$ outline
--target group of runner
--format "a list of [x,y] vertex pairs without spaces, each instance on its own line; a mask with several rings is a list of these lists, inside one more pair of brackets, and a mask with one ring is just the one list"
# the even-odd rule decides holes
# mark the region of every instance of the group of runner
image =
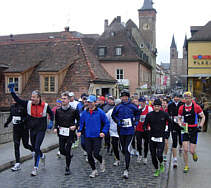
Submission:
[[[183,102],[178,94],[174,94],[172,99],[168,96],[149,99],[145,97],[130,96],[129,90],[123,90],[120,95],[120,99],[115,99],[111,96],[106,98],[102,96],[97,97],[93,95],[82,94],[80,102],[74,100],[74,93],[66,91],[62,93],[60,99],[57,100],[57,106],[51,110],[48,104],[41,100],[41,95],[39,91],[32,91],[31,100],[26,101],[19,98],[14,91],[14,83],[8,86],[12,96],[16,103],[11,107],[10,116],[5,124],[5,128],[12,120],[13,128],[16,162],[12,170],[15,171],[20,169],[20,151],[19,153],[20,139],[22,138],[25,148],[31,150],[34,154],[34,166],[31,175],[36,176],[38,172],[39,160],[45,162],[45,155],[41,152],[40,147],[44,138],[46,130],[54,127],[54,132],[59,136],[59,149],[57,156],[64,155],[66,159],[65,171],[65,175],[70,175],[70,166],[72,155],[71,149],[75,141],[77,140],[76,135],[81,141],[81,147],[84,151],[92,171],[89,176],[93,178],[99,175],[95,164],[97,159],[100,164],[100,170],[103,174],[106,168],[105,160],[100,154],[103,139],[108,152],[113,152],[115,157],[113,165],[120,166],[120,158],[119,149],[122,153],[125,161],[125,168],[121,177],[128,179],[129,175],[129,171],[131,154],[137,154],[137,164],[143,160],[143,164],[147,165],[147,161],[148,150],[150,150],[152,163],[155,169],[154,177],[165,171],[165,167],[164,162],[167,161],[168,143],[169,136],[171,135],[172,139],[173,167],[177,168],[177,146],[179,141],[180,149],[183,153],[185,166],[184,173],[187,173],[189,169],[188,164],[188,151],[192,154],[193,160],[197,162],[198,158],[196,151],[196,147],[198,134],[206,119],[200,106],[195,103],[190,92],[185,92],[183,96]],[[47,112],[49,115],[49,123],[47,126]],[[30,134],[31,145],[27,144]],[[142,155],[142,144],[144,151]],[[13,110],[16,106],[18,110]]]

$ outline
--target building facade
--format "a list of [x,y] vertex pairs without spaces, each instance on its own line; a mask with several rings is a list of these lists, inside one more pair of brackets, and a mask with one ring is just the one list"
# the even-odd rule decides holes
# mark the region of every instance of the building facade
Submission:
[[192,36],[191,37],[188,41],[188,90],[192,92],[194,96],[201,98],[203,96],[211,100],[211,21],[204,26],[195,26],[191,27],[191,32]]

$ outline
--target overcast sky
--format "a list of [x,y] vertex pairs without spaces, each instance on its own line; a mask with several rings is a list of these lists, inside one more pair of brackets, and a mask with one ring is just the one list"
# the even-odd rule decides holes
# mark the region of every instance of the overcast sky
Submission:
[[[127,22],[128,19],[132,19],[138,26],[138,10],[142,7],[144,0],[1,0],[0,13],[0,35],[32,33],[49,32],[58,32],[64,30],[64,26],[69,26],[71,31],[75,30],[76,31],[87,34],[90,33],[95,33],[102,34],[104,27],[104,20],[109,19],[109,25],[116,16],[121,16],[123,22]],[[211,20],[211,0],[154,0],[154,7],[157,11],[157,44],[158,52],[157,63],[163,62],[165,63],[169,62],[169,50],[173,34],[175,35],[175,38],[180,57],[181,57],[185,34],[190,38],[190,26],[204,25]]]

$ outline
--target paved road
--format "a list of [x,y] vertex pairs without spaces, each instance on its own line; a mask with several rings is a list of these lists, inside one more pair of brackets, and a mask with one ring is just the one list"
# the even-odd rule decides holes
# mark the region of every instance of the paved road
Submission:
[[[17,172],[13,172],[9,169],[4,171],[0,173],[0,187],[9,188],[49,188],[82,187],[90,188],[94,187],[99,188],[115,188],[119,187],[138,188],[163,188],[166,180],[166,176],[167,172],[160,177],[156,178],[152,176],[154,171],[152,166],[151,161],[146,165],[136,163],[136,157],[131,158],[131,166],[128,180],[123,179],[121,176],[124,168],[122,160],[120,167],[113,167],[113,156],[110,156],[103,151],[106,161],[106,172],[100,174],[97,178],[91,179],[89,177],[91,170],[83,155],[83,153],[80,148],[72,150],[74,155],[71,165],[71,176],[64,176],[65,161],[63,156],[62,160],[56,158],[56,154],[57,150],[54,150],[46,154],[46,168],[39,168],[39,175],[35,177],[31,177],[30,175],[32,168],[33,163],[32,160],[27,161],[22,164],[22,170]],[[97,167],[99,169],[99,163]]]

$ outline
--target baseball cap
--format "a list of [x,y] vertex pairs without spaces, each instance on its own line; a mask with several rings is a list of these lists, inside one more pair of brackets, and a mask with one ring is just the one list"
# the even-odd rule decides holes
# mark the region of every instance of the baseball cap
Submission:
[[100,100],[105,101],[105,97],[103,96],[101,96],[97,99]]
[[87,98],[89,96],[85,93],[84,93],[82,94],[81,95],[81,100],[83,98]]
[[69,95],[70,97],[74,97],[74,92],[70,92]]
[[109,96],[108,99],[114,100],[114,97],[113,96]]
[[192,97],[192,93],[190,92],[185,92],[184,95],[184,97]]
[[90,103],[96,102],[96,96],[94,95],[89,95],[87,101],[88,102],[92,102]]
[[145,96],[144,98],[143,96],[139,98],[139,102],[145,102],[146,101]]
[[155,99],[154,103],[152,104],[155,105],[160,105],[161,107],[162,103],[160,99]]

